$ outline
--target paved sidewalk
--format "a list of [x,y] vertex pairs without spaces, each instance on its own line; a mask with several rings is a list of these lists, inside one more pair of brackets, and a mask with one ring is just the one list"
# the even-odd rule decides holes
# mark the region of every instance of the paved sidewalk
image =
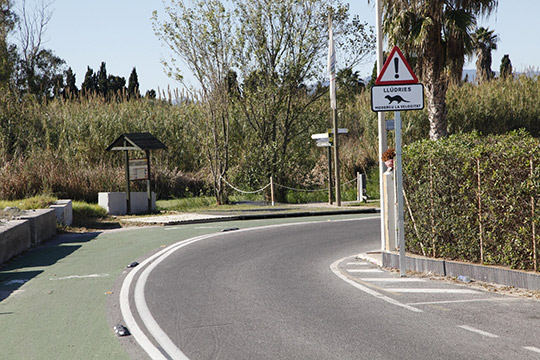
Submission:
[[333,215],[379,213],[379,207],[357,206],[350,206],[358,202],[343,202],[343,206],[339,207],[325,203],[291,204],[277,204],[275,207],[265,203],[260,203],[248,202],[259,206],[256,208],[250,209],[217,211],[213,213],[179,213],[163,215],[141,216],[126,218],[122,218],[122,222],[134,224],[157,225],[175,225],[199,223],[223,221],[269,219]]

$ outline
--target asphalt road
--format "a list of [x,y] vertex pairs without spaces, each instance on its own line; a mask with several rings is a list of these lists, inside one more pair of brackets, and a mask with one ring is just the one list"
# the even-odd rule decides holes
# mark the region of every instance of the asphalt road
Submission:
[[146,339],[146,346],[155,347],[154,358],[224,359],[534,359],[540,358],[540,302],[526,299],[509,297],[436,281],[416,282],[402,282],[395,273],[385,272],[350,256],[379,248],[379,219],[314,223],[235,231],[199,238],[173,246],[138,268],[128,278],[133,284],[124,284],[126,301],[141,332],[135,337]]

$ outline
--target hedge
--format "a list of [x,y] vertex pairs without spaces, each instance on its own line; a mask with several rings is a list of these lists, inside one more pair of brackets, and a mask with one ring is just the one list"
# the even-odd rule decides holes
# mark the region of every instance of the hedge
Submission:
[[483,137],[477,133],[454,135],[438,141],[420,141],[403,148],[403,161],[405,204],[405,234],[407,250],[417,254],[485,264],[507,266],[512,268],[538,271],[538,235],[540,184],[540,142],[524,131],[516,131],[509,134]]

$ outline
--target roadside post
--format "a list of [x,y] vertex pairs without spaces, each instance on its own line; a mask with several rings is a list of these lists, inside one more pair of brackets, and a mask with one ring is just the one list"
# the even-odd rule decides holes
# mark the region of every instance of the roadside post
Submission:
[[[334,143],[334,138],[333,134],[335,129],[328,129],[326,133],[312,134],[311,138],[315,140],[317,147],[327,147],[328,157],[328,202],[331,206],[333,204],[332,195],[332,153],[331,149]],[[344,134],[348,133],[348,128],[338,128],[338,134]]]
[[401,132],[402,128],[401,111],[420,110],[424,108],[424,98],[423,85],[419,83],[417,78],[399,48],[395,46],[390,53],[375,83],[371,90],[371,107],[374,112],[394,111],[395,147],[395,194],[396,222],[394,225],[396,237],[399,247],[400,277],[406,277],[405,251],[404,226],[403,189],[402,154],[402,139]]

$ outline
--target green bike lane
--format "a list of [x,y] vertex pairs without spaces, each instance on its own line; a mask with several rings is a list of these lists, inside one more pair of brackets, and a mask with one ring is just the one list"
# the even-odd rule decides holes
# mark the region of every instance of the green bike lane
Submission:
[[217,232],[231,228],[246,228],[280,224],[372,217],[376,214],[352,214],[348,215],[330,215],[293,218],[218,222],[159,227],[143,227],[82,234],[63,234],[7,263],[0,270],[0,346],[2,359],[130,359],[111,327],[115,324],[124,322],[110,308],[116,305],[119,293],[119,284],[126,273],[126,266],[134,261],[138,262],[169,245],[197,236]]

